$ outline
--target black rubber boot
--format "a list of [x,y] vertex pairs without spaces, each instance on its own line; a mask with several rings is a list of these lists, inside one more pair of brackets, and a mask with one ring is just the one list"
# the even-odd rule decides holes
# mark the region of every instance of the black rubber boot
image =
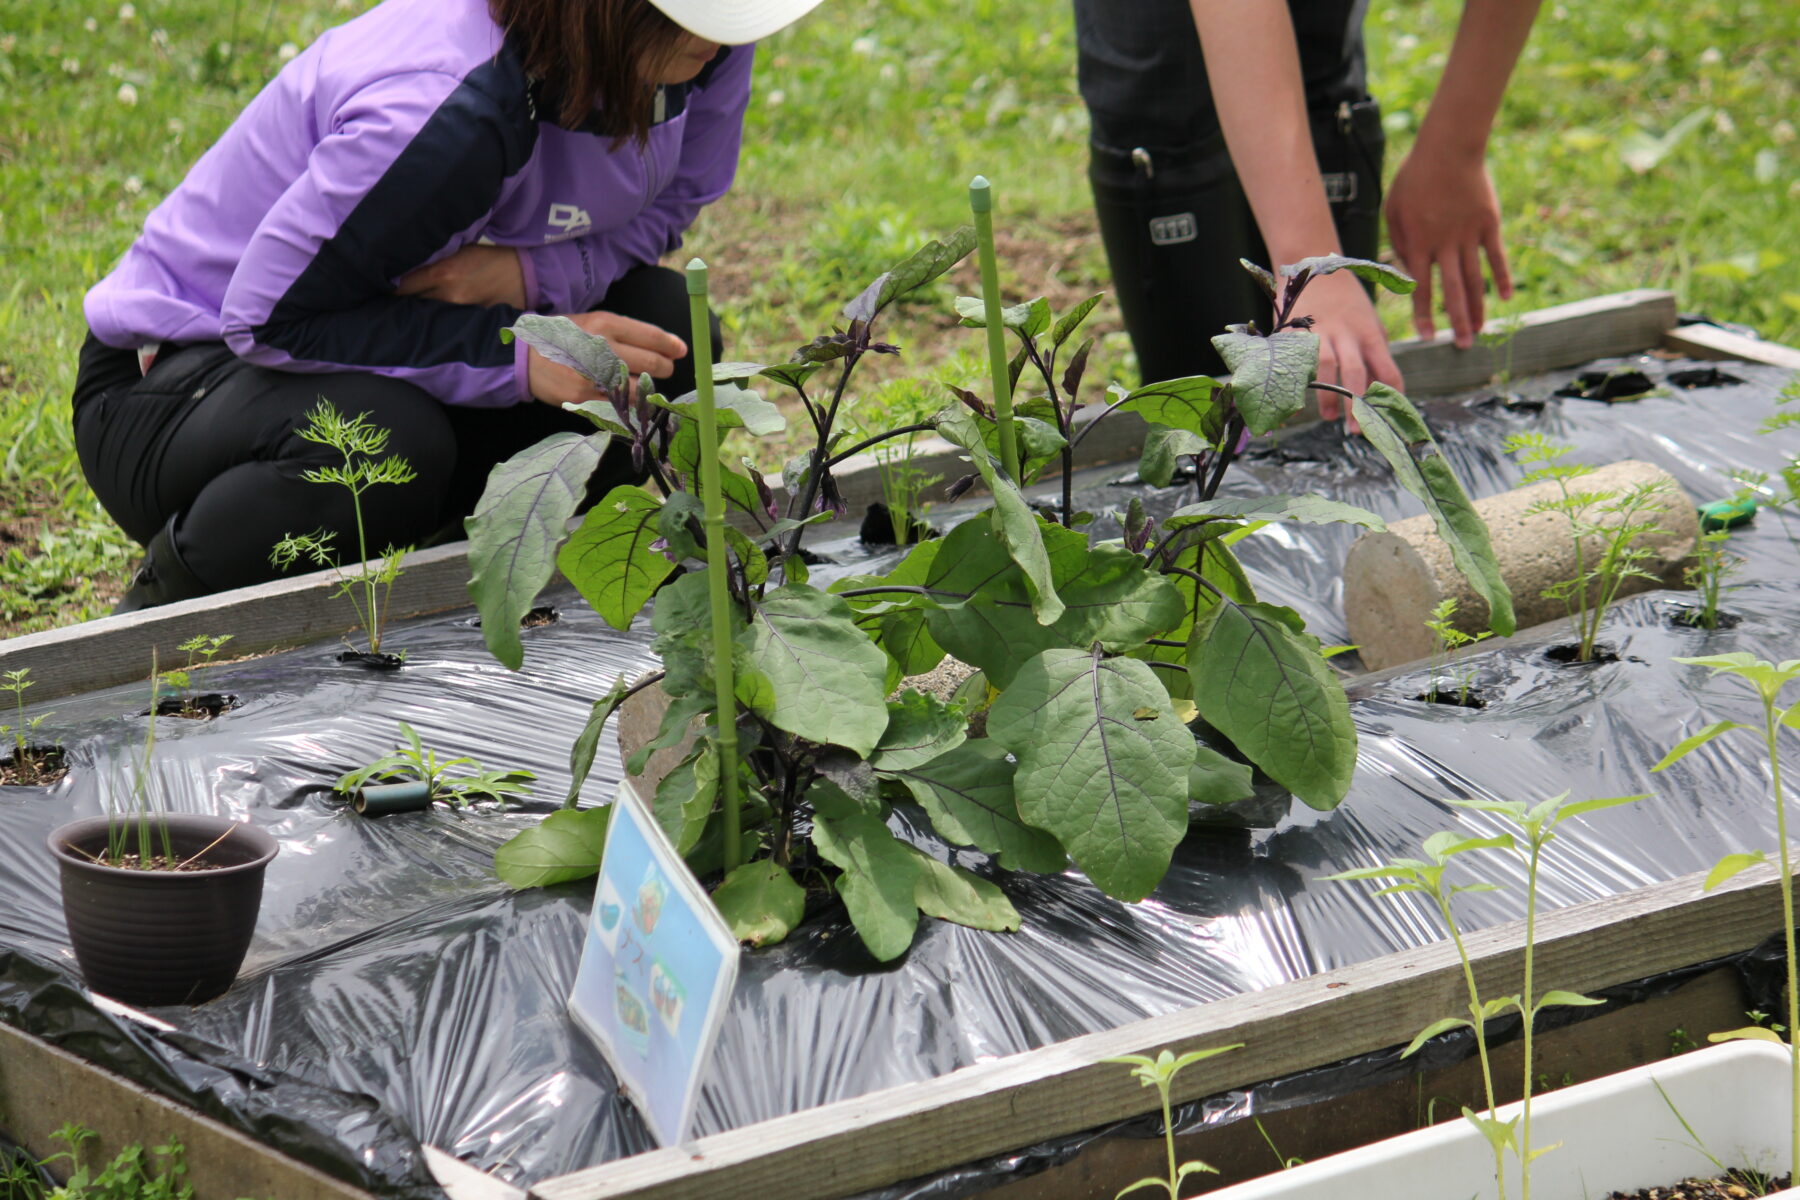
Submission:
[[174,528],[178,517],[173,517],[152,538],[145,548],[145,555],[128,589],[113,610],[116,615],[208,594],[215,590],[194,575],[182,559],[174,543]]

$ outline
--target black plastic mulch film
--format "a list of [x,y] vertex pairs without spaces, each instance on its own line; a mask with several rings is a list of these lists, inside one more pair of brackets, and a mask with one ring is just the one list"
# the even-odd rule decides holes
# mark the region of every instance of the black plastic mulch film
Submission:
[[[156,1010],[165,1030],[98,1008],[78,987],[44,837],[66,819],[102,812],[105,788],[119,788],[142,735],[148,684],[38,705],[69,751],[73,773],[49,792],[9,788],[0,798],[0,1019],[217,1117],[271,1146],[384,1196],[438,1196],[417,1147],[426,1141],[521,1185],[646,1150],[653,1144],[595,1049],[565,1016],[592,884],[513,894],[492,877],[492,850],[555,805],[567,782],[567,751],[595,695],[649,663],[646,634],[610,632],[578,599],[562,598],[559,622],[525,632],[525,670],[513,674],[492,661],[468,615],[402,624],[389,637],[409,657],[397,673],[338,663],[334,644],[209,669],[201,690],[235,693],[243,705],[212,722],[161,720],[155,770],[173,808],[243,814],[280,838],[256,939],[236,988],[202,1008]],[[1533,633],[1476,656],[1482,711],[1419,703],[1423,669],[1364,676],[1349,687],[1362,755],[1348,800],[1331,815],[1296,806],[1274,830],[1190,836],[1155,895],[1136,906],[1107,900],[1075,872],[1049,878],[998,871],[981,854],[945,847],[896,817],[919,845],[997,880],[1025,918],[1018,934],[989,934],[925,919],[910,953],[886,968],[867,958],[841,911],[802,927],[784,945],[747,954],[698,1110],[700,1133],[729,1129],[1439,940],[1443,930],[1426,906],[1317,877],[1412,852],[1433,831],[1490,824],[1441,798],[1657,793],[1655,800],[1574,821],[1548,854],[1541,891],[1547,908],[1577,903],[1707,869],[1721,853],[1772,845],[1775,835],[1754,739],[1723,739],[1658,777],[1648,770],[1680,738],[1719,718],[1759,719],[1752,693],[1670,659],[1740,649],[1776,660],[1800,653],[1800,555],[1783,514],[1766,510],[1729,543],[1749,563],[1726,603],[1739,623],[1710,634],[1675,621],[1692,596],[1663,592],[1624,601],[1602,632],[1619,662],[1555,667],[1541,653],[1556,637]],[[1509,489],[1520,473],[1500,449],[1508,432],[1541,429],[1596,465],[1634,457],[1666,467],[1701,503],[1730,493],[1732,469],[1778,470],[1787,440],[1758,433],[1789,373],[1732,363],[1738,383],[1611,403],[1550,396],[1573,371],[1515,384],[1529,404],[1470,398],[1429,404],[1428,417],[1461,477],[1478,496]],[[397,745],[404,719],[437,751],[538,772],[537,798],[524,810],[356,818],[329,790],[335,776]],[[1228,486],[1243,493],[1316,491],[1396,517],[1416,511],[1368,445],[1323,426],[1257,449]],[[1325,643],[1346,642],[1339,575],[1351,530],[1276,525],[1239,546],[1262,597],[1297,608]],[[1345,1093],[1396,1068],[1375,1055],[1188,1108],[1188,1121],[1214,1121]],[[1094,1132],[877,1193],[885,1199],[961,1196],[1065,1157]],[[1187,495],[1117,483],[1078,494],[1077,506],[1100,514],[1138,494],[1166,513]],[[1517,918],[1520,888],[1460,900],[1470,928]],[[606,798],[621,769],[608,737],[587,793]],[[1684,363],[1630,362],[1660,384]]]

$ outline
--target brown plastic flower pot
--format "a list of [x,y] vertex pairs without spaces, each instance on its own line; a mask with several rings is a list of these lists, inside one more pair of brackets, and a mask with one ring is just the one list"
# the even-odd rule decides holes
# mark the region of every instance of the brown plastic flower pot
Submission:
[[60,827],[47,838],[60,872],[64,908],[74,952],[87,985],[96,992],[135,1006],[197,1004],[225,993],[234,981],[257,925],[265,868],[279,850],[276,840],[260,828],[221,817],[180,814],[152,817],[154,843],[160,848],[163,839],[153,826],[166,823],[173,852],[181,860],[204,852],[205,869],[177,871],[115,868],[93,860],[107,853],[109,818],[85,818]]

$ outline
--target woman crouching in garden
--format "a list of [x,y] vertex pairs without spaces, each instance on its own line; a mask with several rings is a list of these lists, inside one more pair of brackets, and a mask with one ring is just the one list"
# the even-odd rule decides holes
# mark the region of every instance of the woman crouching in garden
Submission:
[[343,461],[336,451],[297,435],[320,398],[393,434],[386,451],[409,462],[416,478],[370,495],[364,511],[369,546],[418,544],[470,512],[492,466],[559,429],[590,432],[593,426],[560,406],[596,397],[584,378],[499,335],[524,312],[564,314],[610,341],[634,373],[648,372],[672,396],[693,387],[683,279],[659,265],[702,209],[727,191],[736,169],[755,41],[804,14],[819,0],[390,0],[326,34],[284,68],[154,212],[115,270],[90,291],[72,418],[83,472],[103,505],[147,555],[118,609],[133,610],[271,578],[270,548],[286,534],[322,530],[356,543],[348,492],[305,482],[303,472]]

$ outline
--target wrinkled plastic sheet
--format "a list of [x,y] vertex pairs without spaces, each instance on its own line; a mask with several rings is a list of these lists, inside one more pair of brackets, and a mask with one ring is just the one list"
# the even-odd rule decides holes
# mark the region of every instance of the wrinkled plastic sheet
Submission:
[[[619,635],[566,595],[558,623],[525,632],[526,669],[510,673],[491,660],[467,614],[405,623],[389,639],[409,657],[397,673],[338,663],[333,645],[212,667],[202,688],[239,695],[244,704],[214,722],[160,721],[155,776],[172,808],[247,817],[279,837],[256,939],[236,988],[213,1003],[131,1018],[79,989],[44,839],[62,821],[103,811],[140,743],[147,684],[47,704],[75,770],[49,792],[9,788],[0,799],[0,1018],[246,1131],[260,1141],[385,1196],[436,1195],[417,1146],[428,1143],[524,1184],[649,1149],[651,1141],[596,1050],[565,1016],[592,884],[512,894],[491,876],[492,850],[553,807],[567,785],[567,749],[600,691],[650,663],[643,629]],[[1655,778],[1648,769],[1678,739],[1719,718],[1758,719],[1752,694],[1670,659],[1740,649],[1780,659],[1800,644],[1800,558],[1781,514],[1766,511],[1731,542],[1751,562],[1728,601],[1736,627],[1707,634],[1673,619],[1692,597],[1658,592],[1619,604],[1604,628],[1618,662],[1558,667],[1541,657],[1554,629],[1482,649],[1471,659],[1489,706],[1477,712],[1421,703],[1422,668],[1361,677],[1349,688],[1363,753],[1348,801],[1331,815],[1295,807],[1274,830],[1190,836],[1156,894],[1136,906],[1107,900],[1075,873],[1044,877],[1000,872],[980,854],[940,845],[902,808],[895,820],[922,847],[996,880],[1025,917],[1018,934],[989,934],[927,919],[904,959],[884,967],[867,957],[841,911],[825,913],[778,946],[748,954],[699,1103],[698,1132],[713,1133],[1439,940],[1436,914],[1413,898],[1381,898],[1318,876],[1407,853],[1440,828],[1492,829],[1491,818],[1445,805],[1444,797],[1532,798],[1657,792],[1655,800],[1574,820],[1548,853],[1541,894],[1547,908],[1578,903],[1705,869],[1723,852],[1769,845],[1775,836],[1754,740],[1722,739]],[[1565,398],[1514,406],[1474,398],[1432,405],[1428,415],[1455,467],[1478,495],[1510,488],[1519,472],[1499,449],[1507,432],[1540,428],[1597,464],[1631,456],[1662,464],[1702,502],[1730,493],[1729,471],[1780,467],[1782,441],[1756,434],[1787,375],[1732,363],[1740,384],[1611,404]],[[539,772],[536,798],[523,808],[356,818],[329,790],[334,777],[396,745],[401,719],[441,752]],[[1413,513],[1367,445],[1321,427],[1258,449],[1233,486],[1248,493],[1317,490],[1394,517]],[[1275,527],[1239,546],[1262,595],[1298,608],[1324,641],[1345,641],[1337,575],[1351,538],[1335,528]],[[964,1195],[1070,1152],[1063,1144],[882,1192],[885,1197]],[[1519,888],[1461,897],[1459,915],[1472,928],[1519,917]],[[1097,513],[1137,495],[1165,513],[1188,496],[1105,482],[1077,498]],[[1355,1063],[1280,1086],[1282,1100],[1342,1093],[1360,1075]],[[609,738],[597,760],[588,795],[606,797],[621,768]],[[1515,389],[1542,399],[1567,373]],[[1645,360],[1656,381],[1676,367]],[[1518,885],[1497,862],[1489,877]]]

